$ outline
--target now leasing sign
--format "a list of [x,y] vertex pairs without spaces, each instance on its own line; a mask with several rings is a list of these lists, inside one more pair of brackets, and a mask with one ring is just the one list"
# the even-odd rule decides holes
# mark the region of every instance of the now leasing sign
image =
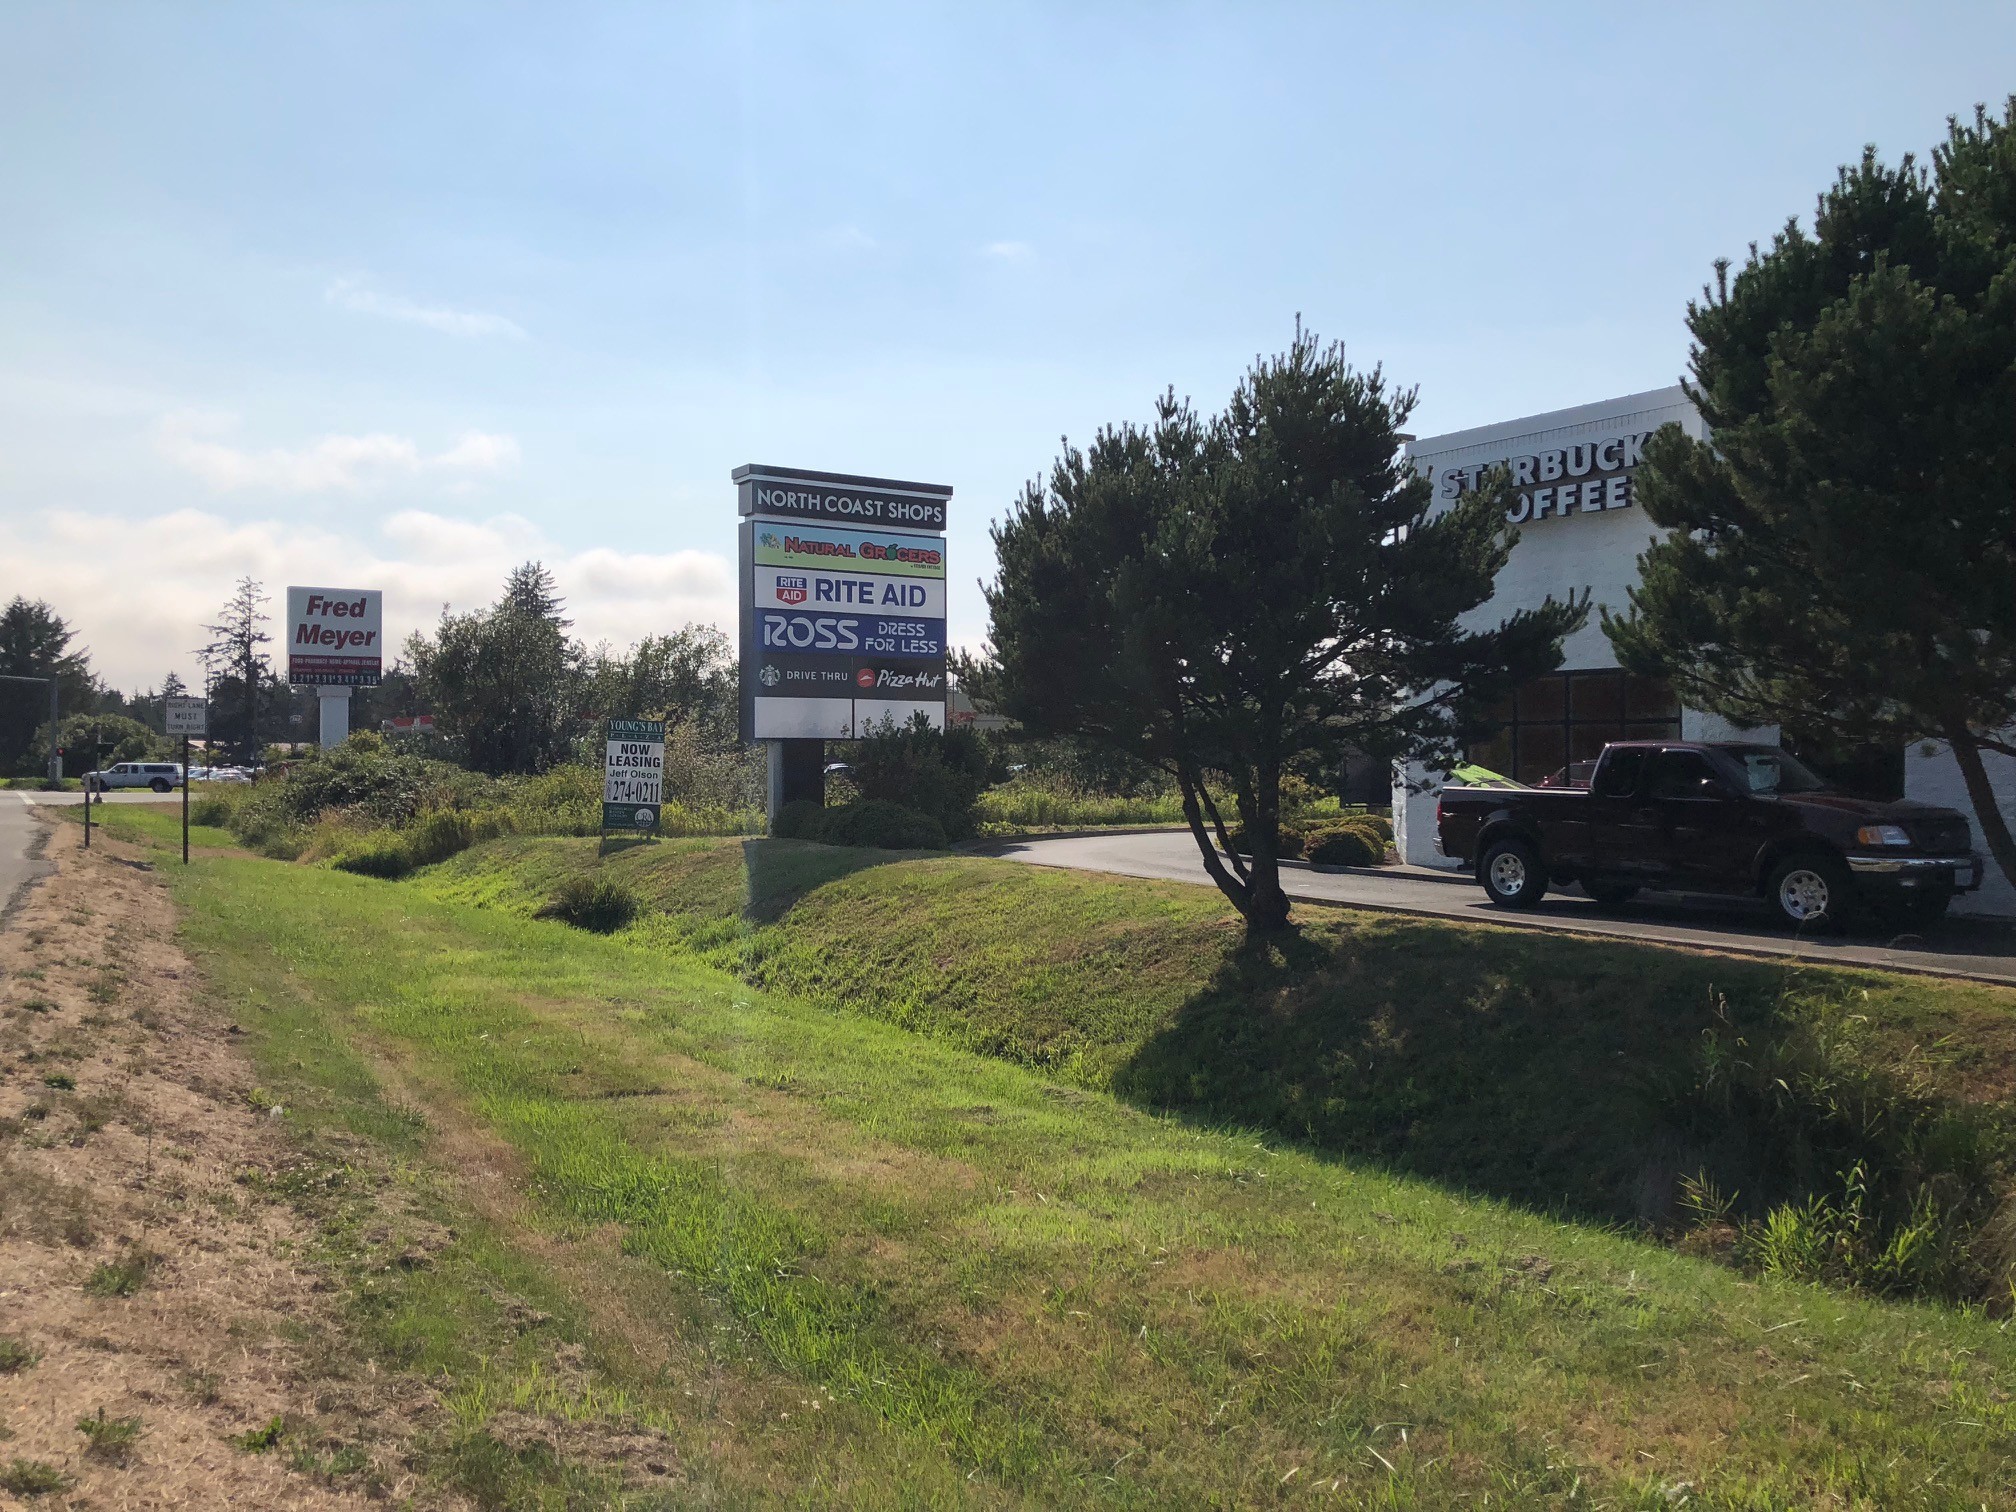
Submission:
[[382,591],[376,590],[288,587],[287,594],[286,650],[288,682],[303,686],[375,686],[381,682],[383,669]]
[[607,722],[602,828],[653,832],[659,825],[664,773],[664,722],[658,721],[612,719]]

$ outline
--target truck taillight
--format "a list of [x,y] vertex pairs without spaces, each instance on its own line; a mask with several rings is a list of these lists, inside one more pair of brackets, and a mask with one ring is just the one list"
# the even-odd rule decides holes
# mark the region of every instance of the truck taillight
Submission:
[[1435,813],[1435,820],[1438,831],[1442,820],[1442,797],[1438,792],[1437,801],[1437,805]]

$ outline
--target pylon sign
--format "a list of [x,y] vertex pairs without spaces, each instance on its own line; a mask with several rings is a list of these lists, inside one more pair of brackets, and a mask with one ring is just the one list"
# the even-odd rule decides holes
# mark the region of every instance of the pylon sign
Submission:
[[950,486],[750,464],[732,474],[738,490],[740,571],[741,733],[744,740],[855,739],[888,720],[902,726],[921,713],[934,728],[944,729],[946,688],[946,523]]

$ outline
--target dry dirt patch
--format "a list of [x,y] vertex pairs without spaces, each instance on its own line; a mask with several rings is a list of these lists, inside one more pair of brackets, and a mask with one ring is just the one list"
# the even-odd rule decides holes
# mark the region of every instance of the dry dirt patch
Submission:
[[[401,1445],[439,1410],[398,1377],[310,1368],[302,1341],[334,1326],[330,1286],[305,1259],[313,1236],[291,1208],[255,1195],[291,1158],[281,1121],[253,1103],[254,1079],[228,1016],[204,1000],[198,978],[174,941],[172,906],[138,854],[101,838],[87,854],[72,826],[53,825],[48,853],[57,865],[0,930],[0,1487],[60,1476],[65,1488],[42,1496],[39,1506],[317,1508],[371,1505],[366,1493],[406,1498],[422,1491]],[[232,1442],[279,1419],[290,1431],[262,1453]],[[108,1422],[137,1418],[137,1434],[78,1429],[101,1411]]]

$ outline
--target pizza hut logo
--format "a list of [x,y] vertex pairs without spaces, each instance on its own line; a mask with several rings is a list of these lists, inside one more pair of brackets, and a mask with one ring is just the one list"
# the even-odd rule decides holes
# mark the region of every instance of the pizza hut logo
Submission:
[[876,687],[877,675],[875,668],[864,667],[857,670],[855,677],[856,685],[865,689]]
[[782,676],[778,668],[771,664],[766,664],[759,670],[759,681],[767,688],[773,688],[781,682]]
[[779,575],[775,583],[775,595],[778,601],[788,605],[804,604],[809,595],[808,579],[802,575]]

